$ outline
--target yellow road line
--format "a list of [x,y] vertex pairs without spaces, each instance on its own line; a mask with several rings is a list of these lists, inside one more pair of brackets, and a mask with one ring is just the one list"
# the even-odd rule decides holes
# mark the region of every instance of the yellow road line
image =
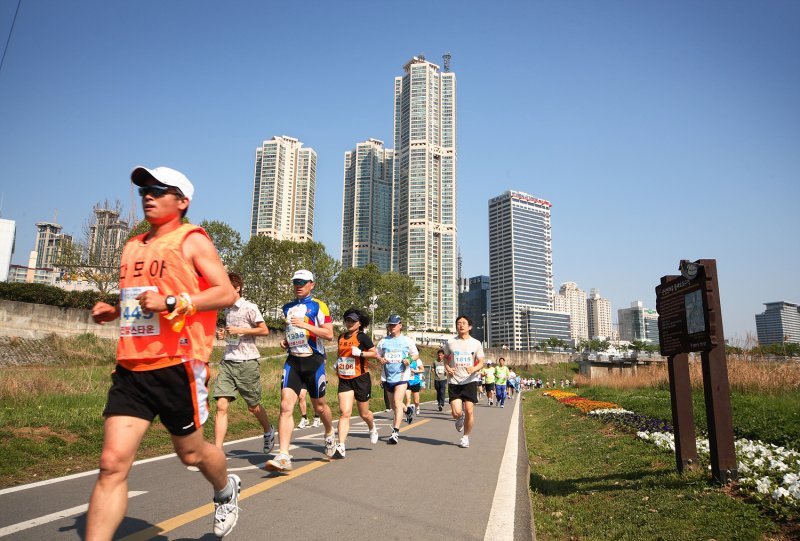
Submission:
[[[120,541],[145,541],[164,534],[213,513],[214,509],[213,503],[209,503],[172,518],[168,519],[146,529],[125,537]],[[242,491],[239,498],[240,501],[260,493],[331,463],[329,460],[318,460],[307,465],[292,471],[287,474],[273,477]],[[430,419],[423,419],[400,429],[400,433],[420,426],[430,421]]]

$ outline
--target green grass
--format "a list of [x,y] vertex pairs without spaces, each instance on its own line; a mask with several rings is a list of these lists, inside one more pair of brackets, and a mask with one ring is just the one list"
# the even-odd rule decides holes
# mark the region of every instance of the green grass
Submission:
[[[735,438],[759,439],[763,442],[800,450],[800,393],[795,391],[774,395],[731,393],[731,406]],[[598,386],[591,386],[570,390],[590,399],[614,402],[627,409],[637,413],[672,421],[670,391],[661,389],[620,389]],[[694,391],[693,396],[693,408],[695,424],[698,430],[707,433],[707,424],[703,391]]]
[[725,490],[711,485],[708,472],[694,472],[681,476],[675,472],[673,456],[643,442],[634,436],[619,432],[604,424],[535,391],[525,393],[524,413],[527,443],[531,467],[530,485],[536,534],[538,541],[569,539],[692,540],[703,539],[750,540],[767,539],[779,532],[778,526],[755,507],[728,495]]

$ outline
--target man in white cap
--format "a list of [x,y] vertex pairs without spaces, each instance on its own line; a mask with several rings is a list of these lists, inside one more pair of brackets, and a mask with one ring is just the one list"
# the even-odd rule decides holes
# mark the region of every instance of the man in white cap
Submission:
[[157,415],[169,432],[176,452],[184,464],[197,467],[214,488],[215,514],[213,532],[220,539],[232,530],[238,518],[239,476],[228,475],[223,451],[203,439],[202,425],[208,418],[207,361],[212,349],[218,309],[230,306],[235,300],[235,293],[211,239],[201,227],[180,223],[194,195],[194,187],[183,174],[173,169],[136,167],[130,177],[139,188],[145,218],[151,230],[128,241],[123,250],[120,267],[120,305],[97,303],[92,310],[94,321],[101,324],[120,318],[120,335],[117,351],[117,361],[104,413],[104,438],[99,474],[89,502],[86,526],[86,540],[110,540],[126,514],[128,495],[127,479],[140,443],[152,421]]
[[315,411],[320,417],[325,429],[325,454],[329,457],[333,457],[336,447],[336,440],[332,420],[332,413],[325,399],[326,388],[325,355],[324,340],[332,340],[334,335],[332,321],[328,307],[323,301],[315,298],[311,294],[314,287],[314,275],[308,270],[303,269],[295,272],[292,278],[296,299],[283,306],[283,311],[287,324],[285,336],[280,345],[289,351],[282,374],[281,409],[278,426],[280,449],[274,458],[266,462],[265,467],[268,471],[290,471],[292,467],[289,448],[294,427],[293,412],[302,388],[305,386]]

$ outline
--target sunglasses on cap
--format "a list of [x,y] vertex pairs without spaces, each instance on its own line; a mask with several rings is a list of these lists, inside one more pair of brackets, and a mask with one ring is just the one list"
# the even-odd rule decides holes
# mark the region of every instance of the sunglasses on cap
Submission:
[[299,286],[303,286],[310,282],[310,280],[298,279],[293,279],[292,282],[293,285]]
[[176,190],[171,193],[182,197],[182,192],[178,189],[170,186],[158,185],[149,185],[147,186],[141,186],[138,188],[138,192],[141,197],[149,195],[153,196],[154,198],[158,198],[170,193],[169,190]]

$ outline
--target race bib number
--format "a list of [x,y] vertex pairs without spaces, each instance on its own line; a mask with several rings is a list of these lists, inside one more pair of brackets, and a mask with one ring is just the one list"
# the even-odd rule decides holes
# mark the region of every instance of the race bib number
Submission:
[[120,336],[136,337],[143,336],[156,336],[160,334],[160,319],[157,314],[150,312],[144,312],[136,299],[139,295],[145,291],[158,291],[156,286],[144,286],[140,287],[135,287],[123,288],[120,293]]
[[289,327],[286,332],[286,340],[291,350],[297,353],[306,353],[310,351],[305,330],[295,327]]
[[442,365],[437,365],[435,369],[435,372],[437,376],[441,377],[445,375],[446,374],[446,370],[444,366]]
[[454,352],[453,359],[454,357],[454,362],[457,367],[468,367],[474,365],[474,361],[472,353],[468,352],[464,353],[460,352]]
[[232,346],[238,346],[240,343],[241,339],[240,335],[226,335],[225,341],[227,345]]
[[399,350],[386,351],[384,356],[389,363],[397,363],[402,362],[403,358],[403,353]]
[[337,368],[339,376],[356,376],[355,358],[351,357],[340,357],[338,360]]

